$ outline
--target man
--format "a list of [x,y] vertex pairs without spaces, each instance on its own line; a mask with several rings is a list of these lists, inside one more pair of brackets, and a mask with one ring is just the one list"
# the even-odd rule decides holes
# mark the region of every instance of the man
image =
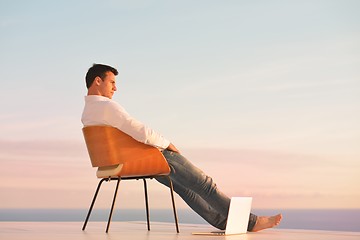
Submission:
[[[218,189],[212,178],[208,176],[186,159],[172,143],[160,134],[129,115],[122,106],[112,100],[112,96],[117,89],[115,76],[118,75],[118,71],[114,68],[110,66],[99,64],[94,64],[88,71],[86,75],[86,85],[88,89],[88,93],[85,97],[85,105],[82,117],[82,122],[84,126],[97,125],[109,125],[117,128],[129,135],[138,141],[158,148],[162,153],[168,162],[171,169],[170,177],[173,182],[175,192],[180,195],[185,202],[197,213],[213,226],[222,230],[226,228],[226,221],[230,203],[230,199]],[[281,214],[269,217],[259,217],[251,213],[248,225],[248,231],[259,231],[263,229],[274,227],[280,223],[282,216]],[[166,186],[168,182],[158,178],[157,180]]]

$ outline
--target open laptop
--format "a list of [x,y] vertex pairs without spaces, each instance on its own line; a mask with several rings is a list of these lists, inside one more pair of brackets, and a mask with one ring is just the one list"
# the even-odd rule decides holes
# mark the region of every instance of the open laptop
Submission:
[[227,223],[225,231],[202,232],[194,232],[191,234],[198,235],[226,235],[243,234],[247,232],[247,228],[250,214],[252,201],[252,197],[232,197],[231,199],[229,211],[227,221]]

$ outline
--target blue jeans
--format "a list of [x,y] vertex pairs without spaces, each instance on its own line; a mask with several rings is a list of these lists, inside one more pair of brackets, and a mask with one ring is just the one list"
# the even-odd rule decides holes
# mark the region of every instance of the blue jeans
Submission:
[[[171,169],[170,177],[173,183],[174,191],[197,213],[210,224],[219,229],[225,230],[226,226],[227,217],[230,204],[230,198],[221,192],[211,178],[180,154],[164,149],[163,154],[167,161]],[[251,213],[250,216],[248,226],[248,231],[252,230],[257,220],[257,216]],[[164,178],[159,177],[157,180],[164,185],[169,186],[168,181]]]

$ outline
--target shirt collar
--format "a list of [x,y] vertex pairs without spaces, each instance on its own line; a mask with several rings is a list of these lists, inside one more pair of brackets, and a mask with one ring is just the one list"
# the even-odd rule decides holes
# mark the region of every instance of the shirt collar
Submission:
[[86,96],[85,97],[85,102],[89,102],[102,101],[110,101],[110,99],[106,97],[98,95],[88,95]]

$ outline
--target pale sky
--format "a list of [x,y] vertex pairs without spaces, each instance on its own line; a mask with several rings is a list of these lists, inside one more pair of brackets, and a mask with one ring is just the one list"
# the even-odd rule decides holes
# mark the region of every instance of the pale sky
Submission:
[[[193,162],[214,178],[221,189],[230,196],[254,196],[254,208],[360,208],[360,14],[360,2],[355,0],[293,1],[80,1],[0,1],[0,43],[1,104],[0,127],[0,208],[87,208],[96,186],[95,170],[91,167],[82,137],[80,120],[86,92],[84,77],[87,70],[93,63],[104,63],[116,67],[120,73],[117,78],[118,90],[114,97],[132,115],[166,136]],[[122,207],[143,208],[141,184],[135,182],[123,184]],[[152,207],[167,208],[168,191],[156,183],[152,183]],[[97,207],[108,207],[105,197]],[[104,190],[104,196],[111,196],[111,187]],[[179,207],[186,207],[179,198]]]

